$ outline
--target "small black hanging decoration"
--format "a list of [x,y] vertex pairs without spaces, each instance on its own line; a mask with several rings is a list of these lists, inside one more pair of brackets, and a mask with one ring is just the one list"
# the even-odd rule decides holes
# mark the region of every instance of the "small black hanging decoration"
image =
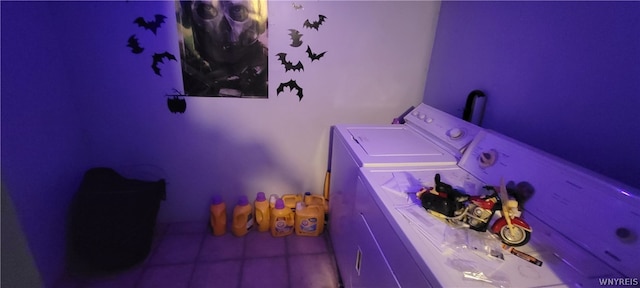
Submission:
[[175,113],[184,113],[186,110],[186,103],[185,99],[180,97],[181,96],[187,96],[177,91],[179,90],[174,89],[174,90],[176,94],[169,94],[165,95],[168,96],[167,103],[170,112]]

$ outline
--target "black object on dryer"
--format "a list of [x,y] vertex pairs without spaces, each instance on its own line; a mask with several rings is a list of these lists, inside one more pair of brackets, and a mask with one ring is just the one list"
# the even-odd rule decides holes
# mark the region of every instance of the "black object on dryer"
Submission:
[[465,106],[462,119],[480,126],[484,115],[484,111],[487,97],[481,90],[473,90],[467,97]]
[[448,217],[454,217],[456,211],[460,211],[464,206],[466,201],[470,196],[455,189],[450,185],[440,180],[440,174],[435,174],[435,186],[434,188],[435,192],[428,192],[424,193],[420,196],[421,204],[425,209],[434,211]]

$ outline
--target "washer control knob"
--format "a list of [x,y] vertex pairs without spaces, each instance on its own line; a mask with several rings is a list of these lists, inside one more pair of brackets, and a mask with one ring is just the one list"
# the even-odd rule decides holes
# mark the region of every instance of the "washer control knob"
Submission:
[[424,122],[429,123],[433,122],[433,118],[429,117],[428,117],[424,119]]
[[420,114],[419,111],[415,110],[411,113],[413,116],[417,116],[416,117]]
[[423,120],[426,118],[426,115],[421,113],[418,113],[418,119]]
[[482,168],[486,168],[491,166],[495,164],[497,160],[498,154],[497,156],[497,151],[493,149],[490,150],[485,152],[481,153],[478,158],[479,166]]
[[616,229],[615,233],[618,238],[621,242],[628,243],[632,243],[636,241],[637,237],[636,233],[632,230],[628,228],[624,227],[620,227]]
[[449,130],[449,135],[452,139],[456,139],[460,138],[463,134],[463,131],[461,129],[457,128],[453,128]]

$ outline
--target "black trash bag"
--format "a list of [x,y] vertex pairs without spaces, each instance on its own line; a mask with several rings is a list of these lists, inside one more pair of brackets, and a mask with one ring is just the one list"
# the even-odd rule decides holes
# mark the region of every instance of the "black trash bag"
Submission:
[[70,235],[72,248],[81,261],[97,269],[108,271],[120,270],[132,267],[146,258],[150,251],[156,224],[156,219],[161,201],[166,199],[166,185],[164,179],[157,181],[145,181],[125,178],[110,168],[91,168],[85,174],[79,189],[74,197],[71,207],[71,227]]

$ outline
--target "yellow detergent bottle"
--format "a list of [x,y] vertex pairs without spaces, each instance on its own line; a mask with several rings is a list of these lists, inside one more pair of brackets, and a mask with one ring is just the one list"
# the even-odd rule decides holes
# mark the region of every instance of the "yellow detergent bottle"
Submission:
[[284,194],[281,199],[284,201],[284,205],[288,208],[293,212],[295,213],[296,205],[297,202],[303,201],[302,196],[303,195],[297,194]]
[[271,211],[271,223],[270,228],[272,236],[277,237],[281,237],[289,235],[293,233],[293,227],[295,223],[295,218],[293,213],[290,208],[286,207],[282,199],[277,199],[274,207]]
[[221,195],[214,195],[212,204],[210,207],[210,224],[212,228],[212,232],[214,236],[220,236],[226,234],[226,206],[222,199]]
[[254,213],[257,226],[259,232],[267,232],[270,228],[270,205],[265,196],[264,192],[258,192],[256,199],[254,203],[255,209],[255,213]]
[[316,205],[322,207],[325,213],[328,212],[328,202],[324,196],[316,195],[310,193],[312,192],[305,192],[304,201],[305,205],[309,206],[312,205]]
[[297,235],[304,236],[317,236],[321,234],[323,230],[324,224],[324,209],[322,206],[316,205],[305,206],[304,202],[299,202],[296,208],[295,221],[295,231]]
[[[307,206],[316,205],[322,207],[323,211],[323,221],[325,225],[326,224],[328,220],[328,216],[329,208],[328,200],[323,196],[311,194],[311,192],[305,192],[304,201]],[[324,224],[323,226],[324,229]]]
[[238,202],[233,211],[232,232],[234,236],[240,237],[244,236],[250,231],[253,226],[254,221],[252,213],[252,205],[250,204],[246,195],[243,195]]

